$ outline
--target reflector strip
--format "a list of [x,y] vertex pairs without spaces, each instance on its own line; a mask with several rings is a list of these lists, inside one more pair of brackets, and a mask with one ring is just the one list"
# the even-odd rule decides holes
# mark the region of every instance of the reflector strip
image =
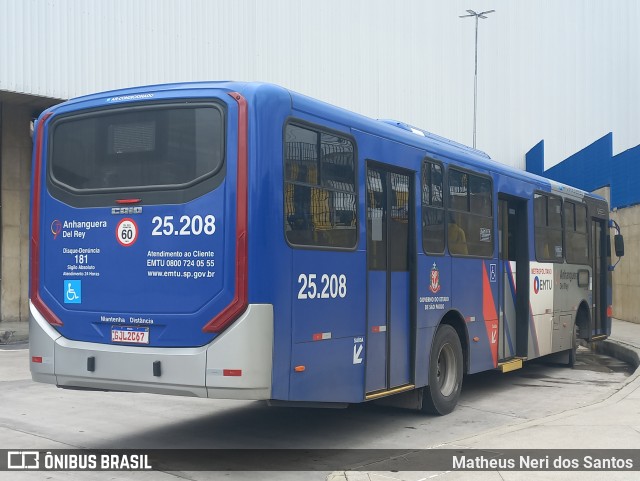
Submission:
[[612,317],[613,315],[613,309],[612,305],[608,305],[606,313],[607,317]]
[[387,327],[386,325],[383,325],[379,326],[373,326],[372,328],[372,332],[376,333],[380,332],[384,332],[387,331]]
[[118,204],[133,204],[141,202],[141,199],[119,199],[115,201]]
[[238,369],[223,369],[223,376],[242,376],[242,370]]
[[236,202],[236,232],[235,241],[236,249],[235,272],[235,286],[234,297],[231,303],[215,317],[208,322],[203,328],[203,332],[213,332],[218,333],[223,331],[245,311],[248,305],[248,242],[247,238],[248,214],[248,110],[246,98],[236,92],[227,93],[238,103],[238,136]]
[[306,368],[305,367],[305,366],[300,365],[302,366],[296,366],[294,369],[295,372],[304,372]]
[[32,360],[33,363],[42,363],[43,361],[42,357],[38,356],[32,356],[31,360]]
[[312,339],[315,341],[332,339],[330,338],[332,337],[331,332],[327,332],[323,333],[317,333],[313,334]]
[[30,266],[30,288],[29,295],[34,306],[52,326],[62,326],[63,324],[53,311],[44,303],[40,295],[39,285],[40,267],[40,223],[42,179],[42,174],[44,133],[46,121],[52,115],[51,111],[42,117],[38,122],[37,130],[38,128],[34,158],[34,168],[31,193],[31,208],[32,212],[31,219]]

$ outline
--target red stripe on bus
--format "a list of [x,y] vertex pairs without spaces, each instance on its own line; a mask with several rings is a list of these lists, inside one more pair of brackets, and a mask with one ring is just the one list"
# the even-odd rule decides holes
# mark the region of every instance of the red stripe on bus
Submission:
[[53,113],[49,112],[42,117],[38,122],[38,130],[36,142],[34,171],[33,176],[32,203],[32,214],[30,256],[31,265],[30,278],[30,295],[31,301],[36,308],[51,325],[58,326],[64,325],[60,320],[43,301],[39,292],[39,281],[40,259],[39,251],[40,233],[41,190],[42,182],[42,162],[44,135],[44,127],[47,120]]
[[228,93],[238,104],[238,146],[236,204],[237,208],[236,223],[236,268],[235,272],[236,280],[234,297],[231,303],[203,327],[203,332],[214,332],[218,333],[224,330],[244,312],[248,305],[248,243],[247,234],[248,212],[248,111],[246,99],[237,92]]
[[485,263],[482,261],[482,282],[483,304],[483,315],[493,362],[493,366],[497,368],[498,332],[498,318],[491,286]]

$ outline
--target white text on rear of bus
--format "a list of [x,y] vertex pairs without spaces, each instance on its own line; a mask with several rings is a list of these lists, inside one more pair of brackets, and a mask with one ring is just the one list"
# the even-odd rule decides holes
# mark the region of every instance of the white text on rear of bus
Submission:
[[210,214],[203,217],[199,215],[190,216],[186,215],[181,216],[178,221],[174,221],[174,216],[154,216],[151,221],[154,226],[152,233],[153,236],[188,236],[192,235],[196,236],[201,234],[208,235],[214,235],[216,228],[216,217]]

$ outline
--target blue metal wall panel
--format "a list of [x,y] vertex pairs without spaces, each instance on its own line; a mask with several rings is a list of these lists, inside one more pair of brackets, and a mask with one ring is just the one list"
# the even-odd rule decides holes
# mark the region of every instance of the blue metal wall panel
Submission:
[[640,145],[623,152],[613,157],[612,162],[611,201],[611,207],[621,208],[640,203],[640,191],[637,186],[640,180]]
[[527,152],[525,157],[526,171],[532,173],[543,176],[544,170],[544,139],[539,142]]
[[610,186],[611,191],[610,208],[620,208],[640,203],[640,192],[637,188],[637,184],[640,179],[640,144],[613,157],[613,139],[612,133],[608,134],[544,172],[544,141],[538,142],[526,155],[526,167],[528,172],[539,174],[562,183],[567,184],[588,191],[593,191],[605,186]]
[[611,183],[611,175],[612,141],[612,134],[608,133],[588,146],[569,157],[560,163],[545,171],[544,175],[552,179],[589,191],[593,191]]

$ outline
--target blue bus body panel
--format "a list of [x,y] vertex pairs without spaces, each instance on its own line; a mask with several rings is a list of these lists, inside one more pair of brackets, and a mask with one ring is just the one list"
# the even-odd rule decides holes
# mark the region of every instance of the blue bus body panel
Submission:
[[307,369],[303,372],[296,372],[292,374],[289,400],[294,401],[327,402],[361,402],[364,398],[363,388],[364,382],[364,363],[353,364],[354,345],[358,350],[358,345],[352,337],[347,337],[323,341],[297,343],[293,345],[292,357],[296,365],[304,365]]
[[[331,338],[355,337],[364,335],[364,312],[362,308],[366,301],[364,290],[364,283],[359,281],[364,264],[364,253],[315,252],[308,250],[297,250],[294,254],[291,275],[293,295],[291,314],[293,321],[293,343],[303,343],[313,340],[313,335],[321,333],[331,333]],[[331,276],[344,276],[346,280],[346,297],[331,296]],[[311,281],[317,286],[312,288]]]
[[[472,373],[496,367],[494,334],[502,279],[491,279],[492,264],[497,264],[498,234],[494,229],[494,259],[478,259],[423,254],[420,189],[422,161],[427,157],[492,176],[494,186],[494,227],[497,223],[498,193],[531,200],[534,190],[552,191],[549,180],[494,162],[482,153],[424,132],[418,136],[405,126],[376,121],[272,85],[225,82],[207,82],[135,88],[82,97],[49,109],[53,114],[45,127],[45,153],[49,126],[57,117],[83,110],[176,99],[216,99],[226,105],[226,174],[219,187],[183,205],[143,205],[143,212],[135,215],[111,215],[111,207],[72,208],[44,192],[40,207],[40,293],[45,304],[64,322],[58,331],[69,339],[111,343],[111,326],[150,327],[150,346],[172,347],[205,345],[217,335],[201,332],[204,325],[233,301],[235,282],[236,197],[238,144],[238,104],[226,94],[237,91],[246,98],[249,111],[248,148],[248,209],[249,303],[272,304],[274,316],[272,399],[299,401],[362,402],[366,393],[409,382],[424,387],[428,381],[430,349],[438,325],[448,312],[464,318],[469,354],[468,371]],[[283,125],[292,117],[354,136],[357,147],[358,243],[353,250],[341,251],[300,248],[287,244],[284,231]],[[387,272],[367,270],[366,234],[365,163],[370,160],[391,165],[414,174],[413,243],[417,248],[415,272],[392,272],[391,306],[386,306]],[[153,235],[154,218],[171,218],[178,229],[181,216],[215,215],[214,235]],[[137,225],[138,238],[128,248],[119,244],[116,233],[118,223],[127,216]],[[343,275],[346,279],[346,296],[326,296],[324,278]],[[213,257],[196,256],[206,265],[185,265],[188,252],[193,260],[195,252],[213,252]],[[388,331],[373,333],[374,326],[385,326],[387,307],[391,310],[390,336]],[[87,249],[86,268],[80,269],[74,255],[84,254]],[[529,259],[535,259],[533,232],[529,232]],[[156,256],[154,252],[179,252],[179,257]],[[533,202],[527,202],[527,216],[533,216]],[[530,335],[536,343],[535,328],[530,322]],[[405,302],[410,291],[417,297]],[[309,281],[316,283],[313,296]],[[396,353],[386,360],[387,350]],[[181,259],[180,265],[166,263]],[[48,168],[44,159],[43,178]]]
[[390,387],[408,384],[412,381],[412,373],[410,341],[412,336],[409,304],[410,282],[410,272],[391,272],[391,300],[389,325],[390,329],[390,358],[389,362],[390,370],[389,375]]
[[[298,401],[311,401],[315,400],[349,402],[360,402],[363,398],[364,363],[357,360],[364,358],[365,313],[363,307],[366,303],[365,283],[360,281],[366,269],[365,252],[316,251],[305,249],[294,249],[291,267],[290,288],[292,292],[291,317],[293,327],[290,399]],[[343,276],[346,281],[346,293],[344,297],[332,295],[331,280],[333,276],[338,277]],[[295,366],[305,366],[305,372],[295,372]],[[339,385],[343,388],[335,389]]]
[[[48,119],[44,138],[49,142],[51,126],[59,116],[87,109],[129,106],[134,102],[172,100],[177,98],[216,99],[226,105],[226,172],[224,180],[217,188],[187,203],[175,205],[142,205],[142,212],[134,215],[112,215],[111,206],[74,208],[46,194],[41,197],[40,294],[44,302],[63,322],[58,331],[69,339],[111,344],[111,329],[118,326],[141,326],[149,328],[149,345],[166,347],[203,345],[212,340],[216,334],[202,332],[203,326],[230,303],[234,296],[235,275],[236,173],[237,145],[237,105],[224,90],[186,89],[158,90],[136,89],[126,94],[92,96],[66,103],[52,110],[54,115]],[[117,227],[124,218],[135,225],[136,237],[134,242],[125,246],[118,240]],[[47,161],[45,156],[42,167],[43,183],[46,178]],[[194,222],[194,217],[198,218],[192,229],[185,226]],[[211,224],[204,230],[205,218]],[[123,192],[122,198],[132,197]]]
[[283,126],[291,111],[291,99],[288,91],[272,85],[260,84],[250,94],[247,90],[250,86],[235,87],[238,91],[246,95],[250,109],[249,160],[249,303],[273,304],[274,313],[273,364],[272,375],[272,399],[289,400],[291,373],[292,333],[293,327],[291,313],[292,299],[297,293],[291,274],[292,251],[285,241],[283,225],[284,214],[282,189],[284,184],[283,171]]
[[386,366],[387,332],[379,330],[379,326],[386,326],[386,319],[387,307],[386,303],[387,293],[387,280],[386,271],[369,271],[368,275],[367,312],[367,334],[366,357],[366,392],[378,391],[385,388],[387,375]]
[[[423,253],[421,248],[417,257],[416,320],[417,335],[416,341],[415,382],[416,386],[423,386],[428,384],[428,376],[431,347],[434,333],[443,316],[453,308],[451,288],[452,282],[451,267],[451,258],[447,256],[428,256]],[[435,270],[438,274],[438,282],[432,286],[431,279],[431,272]]]
[[[66,338],[94,342],[111,343],[111,326],[132,323],[150,327],[150,345],[163,346],[204,344],[213,337],[202,332],[202,326],[223,306],[230,302],[233,293],[224,286],[233,286],[233,264],[227,269],[225,259],[234,259],[234,252],[224,245],[224,231],[234,225],[223,226],[224,219],[233,219],[234,215],[223,211],[225,185],[185,206],[145,206],[142,215],[127,217],[137,224],[138,240],[127,248],[118,244],[115,229],[124,216],[112,216],[108,207],[79,209],[70,208],[51,198],[43,212],[44,219],[66,225],[101,222],[104,227],[80,228],[63,228],[56,239],[50,231],[43,234],[50,239],[42,243],[48,252],[41,253],[44,285],[40,292],[44,301],[65,323],[59,330]],[[152,218],[171,216],[176,220],[190,212],[214,215],[216,219],[216,232],[211,236],[199,235],[186,239],[181,236],[152,236]],[[70,283],[81,287],[81,295],[71,303],[67,287]],[[75,252],[88,252],[86,264],[77,264]],[[163,253],[176,253],[177,257],[164,257]]]

